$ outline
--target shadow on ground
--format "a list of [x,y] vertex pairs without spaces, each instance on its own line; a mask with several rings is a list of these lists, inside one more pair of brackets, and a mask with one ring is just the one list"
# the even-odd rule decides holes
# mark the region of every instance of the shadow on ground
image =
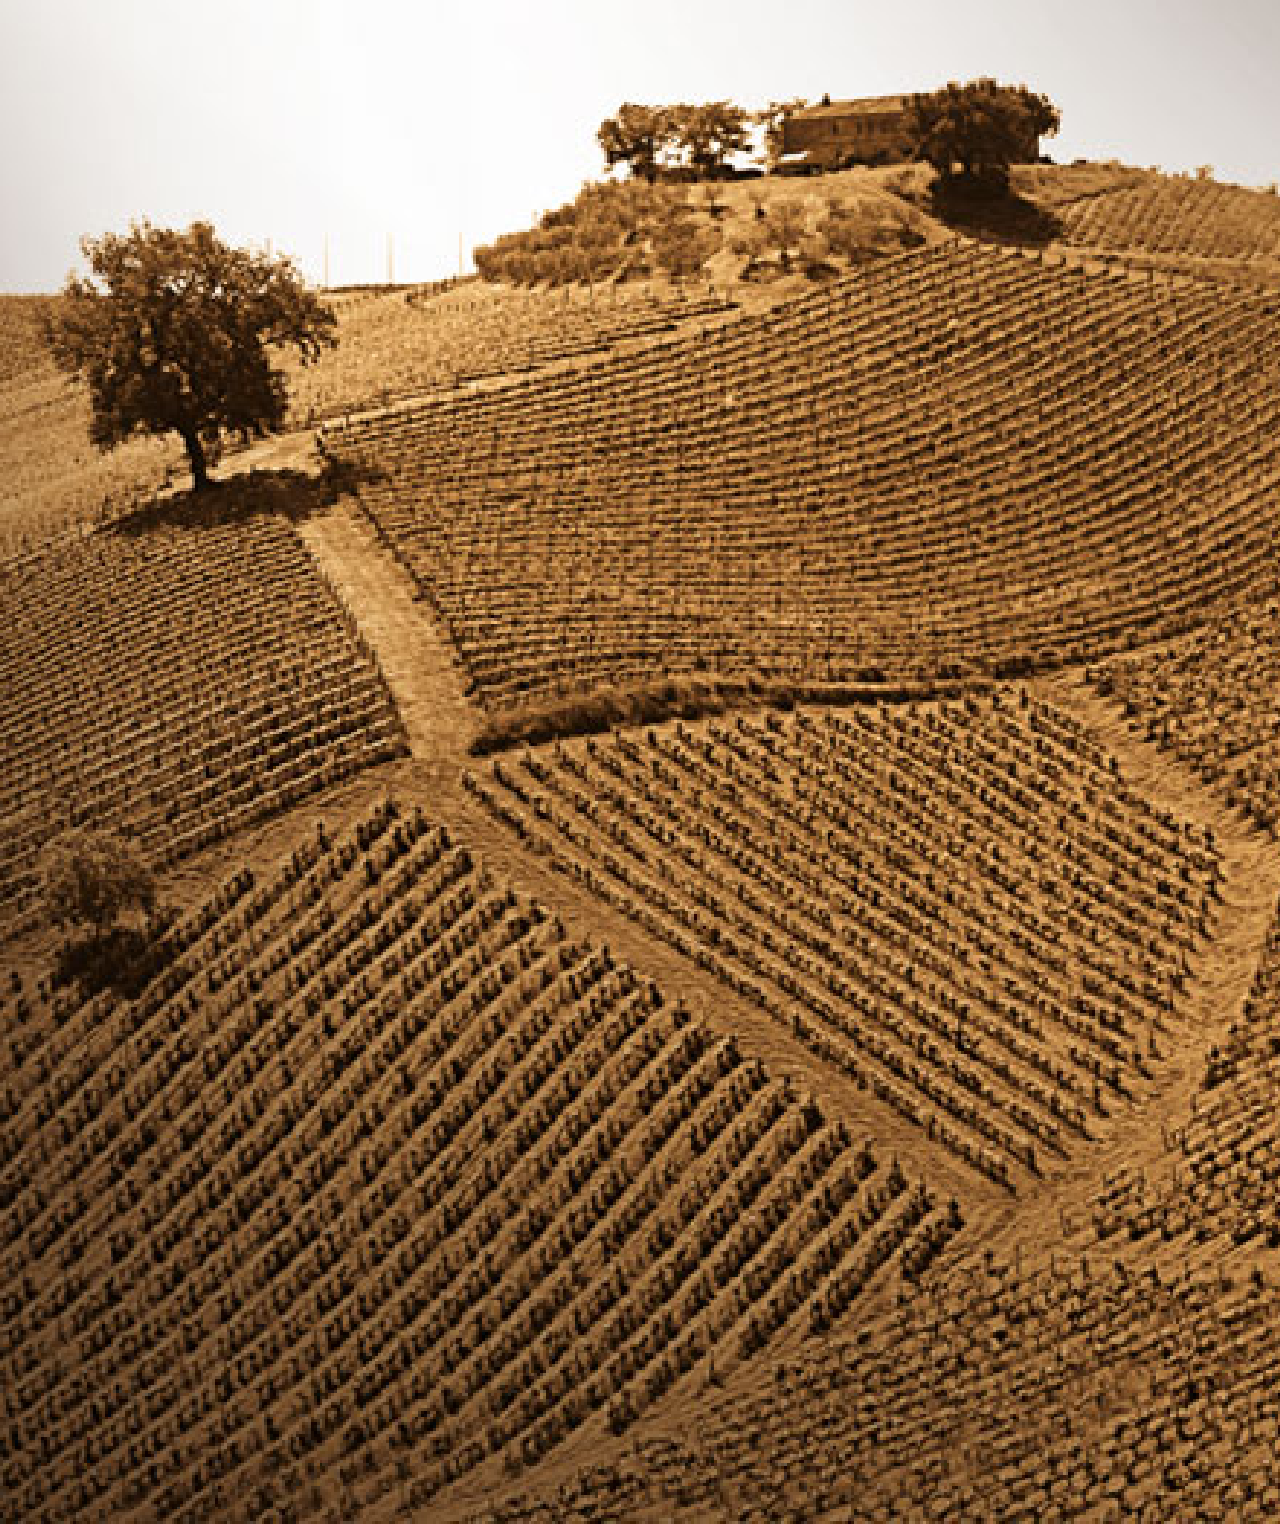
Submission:
[[978,180],[971,182],[958,178],[951,181],[937,180],[928,192],[928,209],[937,218],[953,229],[983,240],[1003,243],[1040,246],[1048,245],[1060,237],[1063,230],[1063,220],[1052,211],[1008,188]]
[[55,986],[78,983],[85,997],[111,990],[128,999],[137,999],[149,982],[171,961],[174,951],[164,934],[176,918],[174,912],[160,911],[146,929],[133,926],[117,926],[101,934],[72,939],[63,944],[55,960],[53,978]]
[[326,460],[317,472],[293,468],[258,469],[212,481],[203,491],[184,490],[155,500],[112,523],[107,532],[135,536],[163,528],[199,529],[223,526],[263,515],[282,517],[296,523],[330,509],[340,498],[377,479],[381,473],[376,467],[357,467],[350,463]]

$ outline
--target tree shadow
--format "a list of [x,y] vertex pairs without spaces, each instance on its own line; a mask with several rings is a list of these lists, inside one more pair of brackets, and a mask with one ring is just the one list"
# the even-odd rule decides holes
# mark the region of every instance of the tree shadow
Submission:
[[177,919],[176,912],[163,910],[156,913],[147,927],[117,926],[105,931],[70,939],[62,945],[54,962],[53,979],[55,987],[78,983],[85,998],[110,990],[128,999],[136,999],[151,981],[172,961],[176,948],[165,934]]
[[928,207],[932,214],[949,227],[978,239],[1009,244],[1045,246],[1060,238],[1065,224],[1057,214],[1022,195],[1006,184],[982,179],[957,176],[949,179],[936,178],[927,195]]
[[257,468],[242,474],[213,479],[205,489],[198,492],[190,488],[152,501],[110,523],[106,532],[130,536],[140,536],[162,528],[205,529],[240,523],[259,516],[281,517],[297,524],[328,510],[342,498],[384,478],[385,472],[378,466],[327,459],[317,473],[294,468]]

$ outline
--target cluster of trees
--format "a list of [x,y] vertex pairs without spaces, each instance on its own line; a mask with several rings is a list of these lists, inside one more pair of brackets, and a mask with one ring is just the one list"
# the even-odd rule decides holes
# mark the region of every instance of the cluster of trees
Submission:
[[[986,76],[964,84],[950,83],[938,91],[910,95],[907,104],[907,128],[916,158],[932,165],[944,181],[960,178],[1005,184],[1011,164],[1035,157],[1039,138],[1057,132],[1061,114],[1048,97],[1023,86],[1005,86]],[[625,163],[634,177],[651,183],[660,178],[708,179],[726,174],[730,159],[750,149],[752,128],[763,128],[764,162],[772,166],[780,158],[786,119],[809,104],[804,98],[775,101],[755,113],[724,100],[698,105],[651,106],[627,103],[601,123],[596,136],[609,169]]]
[[782,122],[787,113],[807,103],[800,99],[773,103],[760,112],[750,112],[728,101],[660,106],[627,103],[601,123],[596,135],[609,169],[625,163],[634,177],[652,182],[660,178],[711,179],[726,173],[731,158],[752,150],[752,128],[763,127],[767,152],[773,158],[780,151]]
[[534,229],[508,234],[474,250],[476,268],[483,279],[533,285],[641,278],[662,271],[680,280],[695,274],[722,246],[715,186],[704,187],[705,195],[680,184],[653,183],[639,178],[584,186],[574,201],[546,213]]

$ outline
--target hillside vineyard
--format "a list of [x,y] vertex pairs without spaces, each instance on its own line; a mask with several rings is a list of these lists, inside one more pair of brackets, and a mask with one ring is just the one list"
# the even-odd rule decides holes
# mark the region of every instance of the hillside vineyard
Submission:
[[844,1075],[984,1176],[1011,1190],[1051,1158],[1067,1158],[1117,1099],[1143,1083],[1154,1046],[1174,1025],[1189,959],[1205,937],[1217,870],[1215,853],[1176,821],[1155,815],[1121,785],[1088,740],[1053,710],[968,701],[956,706],[913,706],[726,722],[547,748],[496,761],[469,786],[529,847],[719,977]]
[[6,611],[0,642],[0,916],[21,917],[33,907],[34,861],[45,840],[68,825],[110,825],[132,829],[155,861],[172,862],[355,772],[405,752],[403,729],[378,668],[352,621],[289,525],[267,515],[236,522],[117,531],[76,538],[19,561],[0,563],[0,596]]
[[368,407],[371,401],[410,396],[496,376],[520,373],[598,353],[620,343],[636,341],[730,309],[731,303],[709,291],[663,295],[646,286],[631,285],[527,291],[501,286],[476,287],[468,283],[439,294],[359,294],[335,301],[341,336],[338,350],[313,366],[291,368],[292,415],[299,422],[310,423]]
[[[951,208],[920,164],[713,186],[671,198],[716,282],[521,289],[476,280],[334,293],[340,347],[288,372],[289,430],[220,457],[207,492],[189,492],[172,438],[93,456],[85,393],[52,369],[35,298],[0,299],[0,1520],[23,1524],[1016,1524],[1276,1524],[1280,1496],[1280,197],[1109,164],[1015,166],[1011,201]],[[51,925],[41,853],[101,826],[130,836],[156,877],[156,909],[126,912],[111,930]],[[592,266],[568,245],[602,224],[561,210],[535,237],[557,279]],[[841,276],[810,253],[828,221],[863,262]],[[619,252],[641,272],[658,227],[647,222]],[[759,254],[788,221],[801,231],[791,259]]]
[[1207,259],[1229,259],[1247,266],[1258,262],[1280,270],[1280,198],[1272,192],[1247,190],[1214,182],[1151,176],[1131,185],[1081,199],[1064,211],[1064,236],[1070,243],[1117,250],[1130,250]]
[[887,1160],[602,948],[571,943],[548,911],[493,879],[444,829],[387,801],[343,841],[320,835],[264,884],[243,872],[165,938],[154,977],[137,1001],[18,989],[3,1010],[13,1059],[4,1093],[0,1358],[8,1400],[3,1479],[11,1517],[258,1518],[276,1494],[304,1503],[320,1484],[342,1487],[350,1508],[377,1501],[394,1475],[402,1498],[417,1505],[491,1457],[530,1465],[580,1424],[606,1419],[616,1433],[694,1371],[727,1373],[789,1325],[839,1316],[896,1255],[923,1265],[961,1222]]
[[1100,693],[1116,698],[1144,735],[1188,763],[1207,784],[1220,788],[1227,800],[1260,826],[1273,830],[1280,824],[1280,695],[1280,604],[1269,600],[1227,611],[1176,642],[1107,663],[1090,674]]
[[1280,482],[1280,355],[1274,298],[1081,268],[958,243],[889,260],[775,309],[589,368],[325,431],[328,451],[367,472],[360,498],[385,540],[433,601],[485,706],[699,670],[825,681],[1011,672],[1092,658],[1182,630],[1225,601],[1277,587],[1273,547]]

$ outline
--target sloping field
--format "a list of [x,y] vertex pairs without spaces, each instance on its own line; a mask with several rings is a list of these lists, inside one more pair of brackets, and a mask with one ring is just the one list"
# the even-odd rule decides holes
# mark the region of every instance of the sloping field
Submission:
[[946,1261],[894,1309],[865,1319],[856,1339],[828,1338],[775,1367],[772,1380],[707,1401],[696,1426],[652,1430],[632,1451],[558,1479],[557,1485],[448,1515],[493,1524],[789,1515],[878,1519],[1272,1519],[1280,1510],[1280,1307],[1275,1288],[1277,1142],[1275,1116],[1280,1010],[1280,915],[1262,950],[1244,1015],[1211,1059],[1186,1126],[1172,1130],[1168,1155],[1156,1173],[1121,1170],[1092,1201],[1089,1223],[1063,1247],[1042,1246],[1033,1269],[998,1262],[971,1244],[967,1261]]
[[1273,540],[1280,499],[1280,328],[1271,299],[1102,273],[957,243],[894,259],[783,306],[575,373],[531,381],[327,430],[327,449],[365,472],[361,501],[450,628],[479,697],[488,707],[708,670],[806,682],[1011,672],[1089,659],[1187,628],[1228,600],[1277,587]]
[[586,1424],[603,1440],[691,1375],[725,1377],[788,1326],[836,1323],[872,1281],[924,1262],[960,1224],[920,1186],[684,1007],[599,948],[572,944],[551,914],[493,879],[444,829],[387,802],[341,842],[320,832],[266,883],[241,872],[151,954],[155,977],[136,1001],[17,989],[3,1009],[12,1059],[4,1091],[0,1361],[7,1395],[1,1492],[7,1517],[258,1518],[277,1505],[295,1515],[336,1499],[340,1518],[428,1504],[444,1485],[501,1460],[516,1474]]
[[479,1524],[653,1524],[672,1519],[830,1518],[864,1521],[934,1519],[1001,1521],[1050,1519],[1269,1520],[1280,1514],[1280,1307],[1273,1283],[1213,1274],[1166,1278],[1080,1260],[1020,1277],[1002,1267],[938,1287],[848,1341],[834,1340],[778,1367],[766,1391],[709,1402],[697,1429],[686,1426],[561,1480],[556,1487],[447,1515]]
[[1080,728],[1051,708],[967,703],[858,710],[628,733],[499,759],[468,786],[528,847],[724,980],[767,1018],[975,1171],[1011,1189],[1077,1151],[1112,1105],[1145,1085],[1151,1056],[1176,1032],[1187,971],[1209,928],[1218,860],[1196,833],[1138,800]]
[[0,386],[5,386],[35,370],[53,369],[42,335],[42,317],[48,298],[36,295],[0,294]]
[[277,517],[232,515],[228,520],[172,526],[160,522],[81,537],[0,567],[0,868],[0,899],[9,918],[31,908],[35,857],[50,835],[69,824],[113,825],[135,832],[155,860],[169,863],[354,772],[405,751],[404,733],[376,664],[291,526]]
[[1120,1171],[1094,1199],[1084,1237],[1087,1247],[1154,1241],[1193,1251],[1197,1245],[1210,1244],[1280,1248],[1280,1008],[1280,916],[1272,924],[1253,985],[1239,1018],[1209,1055],[1191,1116],[1172,1129],[1166,1154],[1149,1169]]
[[86,395],[56,370],[42,338],[41,316],[47,297],[0,295],[0,557],[27,550],[70,528],[98,519],[109,502],[119,510],[142,500],[156,489],[182,453],[176,440],[139,439],[104,457],[88,440],[89,409]]
[[1178,177],[1149,175],[1137,183],[1083,199],[1062,209],[1064,241],[1092,247],[1164,255],[1180,255],[1206,260],[1230,260],[1247,266],[1261,263],[1280,275],[1280,197],[1275,192]]
[[[345,296],[345,350],[295,379],[295,418],[367,410],[326,435],[359,495],[335,506],[332,478],[280,468],[0,562],[0,1517],[14,1520],[703,1524],[714,1519],[1274,1519],[1280,1516],[1280,925],[1273,689],[1280,622],[1280,298],[953,242],[778,300],[779,285],[725,312],[649,290]],[[121,944],[115,985],[89,994],[32,926],[37,848],[68,820],[124,825],[145,840],[171,912]],[[72,524],[95,512],[76,407],[34,342],[34,306],[0,303],[0,334],[16,335],[0,383],[0,466],[32,451],[12,504],[47,501]],[[1148,176],[1113,166],[1033,167],[1018,187],[1066,216],[1145,187]],[[824,186],[769,186],[819,216]],[[440,395],[377,417],[380,398],[427,387]],[[730,215],[755,221],[751,186],[736,186]]]
[[497,375],[521,373],[605,350],[614,345],[666,332],[683,323],[730,309],[730,302],[707,289],[691,291],[636,284],[533,290],[469,281],[443,293],[392,292],[335,297],[338,347],[310,366],[286,361],[290,382],[292,420],[300,426],[386,402]]
[[1267,600],[1229,610],[1178,641],[1108,663],[1091,675],[1099,691],[1120,701],[1128,717],[1154,741],[1174,753],[1257,824],[1274,831],[1280,819],[1280,604]]

